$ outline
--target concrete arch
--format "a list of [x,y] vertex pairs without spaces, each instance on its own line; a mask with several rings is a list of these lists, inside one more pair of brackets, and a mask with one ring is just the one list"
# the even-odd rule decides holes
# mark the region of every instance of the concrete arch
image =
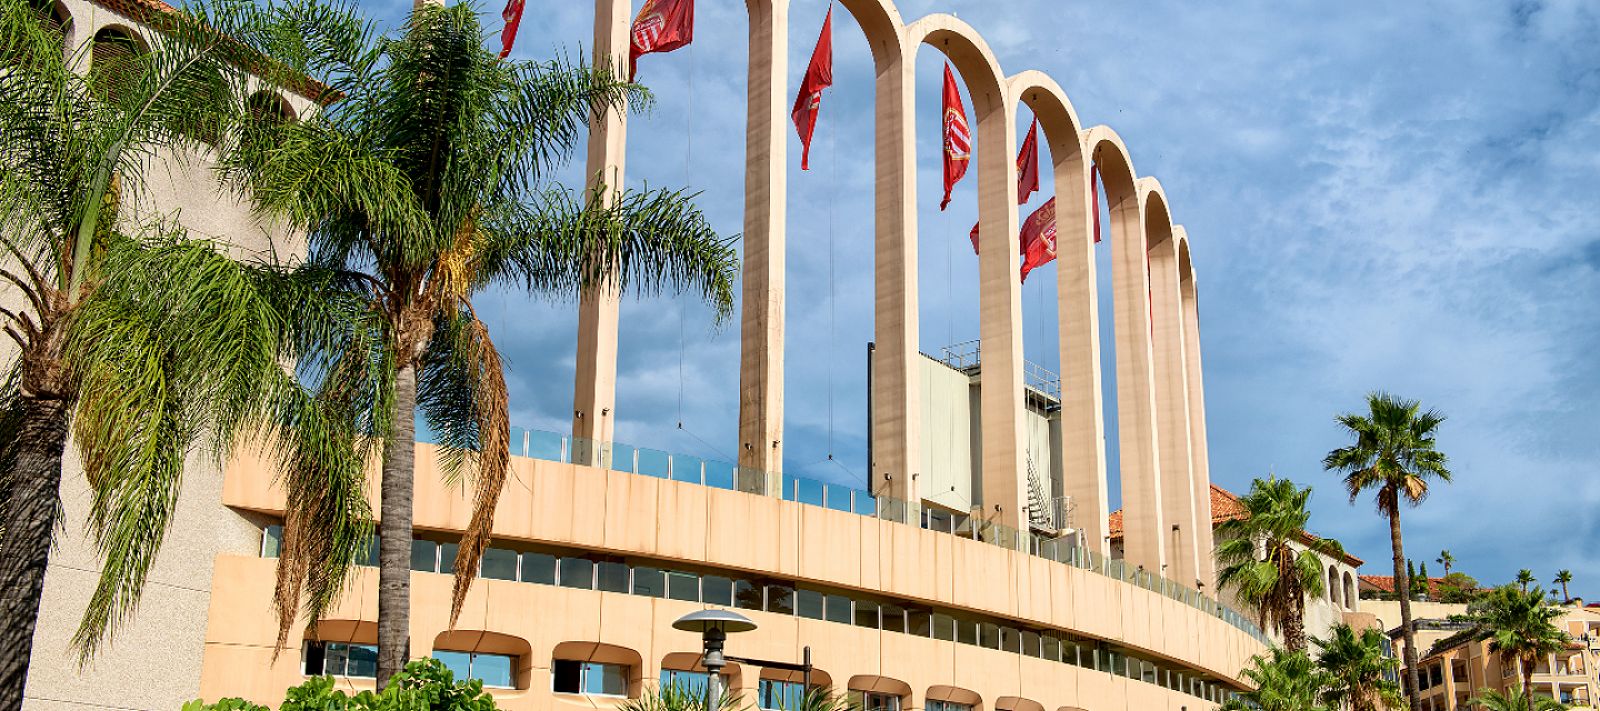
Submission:
[[1141,177],[1136,182],[1143,211],[1149,280],[1150,332],[1153,348],[1160,461],[1159,482],[1167,557],[1165,576],[1187,587],[1198,587],[1199,549],[1196,543],[1197,529],[1190,452],[1184,336],[1177,242],[1168,199],[1160,182],[1152,177]]
[[996,711],[1045,711],[1044,707],[1040,702],[1016,696],[1003,696],[996,699],[994,707]]
[[1136,172],[1123,140],[1108,126],[1091,127],[1084,134],[1085,149],[1099,171],[1110,214],[1116,370],[1121,478],[1124,508],[1124,559],[1149,571],[1165,571],[1168,528],[1164,520],[1161,496],[1156,395],[1148,265],[1148,244],[1143,222],[1145,194],[1138,189]]
[[906,682],[893,678],[875,675],[856,675],[847,680],[847,690],[883,694],[905,698],[911,695],[912,689]]
[[1355,589],[1354,580],[1350,572],[1346,571],[1342,577],[1342,584],[1345,608],[1354,611],[1357,606],[1358,595]]
[[1057,213],[1057,310],[1061,384],[1063,397],[1061,415],[1063,492],[1073,500],[1073,525],[1080,530],[1082,543],[1108,555],[1108,522],[1109,508],[1103,420],[1103,394],[1099,332],[1098,292],[1093,233],[1094,205],[1088,187],[1091,162],[1086,159],[1080,121],[1067,95],[1052,77],[1035,70],[1026,70],[1007,80],[1013,103],[1029,107],[1037,118],[1051,156]]
[[1203,379],[1201,368],[1201,345],[1199,333],[1198,281],[1192,259],[1189,237],[1182,224],[1173,227],[1178,250],[1179,280],[1183,322],[1185,369],[1187,392],[1186,404],[1190,446],[1189,456],[1196,527],[1195,545],[1200,552],[1197,576],[1202,591],[1215,595],[1216,579],[1215,562],[1210,553],[1214,548],[1213,517],[1205,416]]
[[952,702],[951,703],[968,705],[975,711],[980,711],[984,708],[982,698],[978,693],[965,688],[947,685],[936,685],[928,688],[925,694],[925,700]]
[[1326,596],[1331,603],[1335,605],[1341,605],[1340,588],[1340,579],[1338,571],[1335,566],[1330,564],[1327,569],[1327,580],[1326,584],[1327,588]]
[[977,116],[996,111],[1009,113],[1007,85],[997,57],[984,39],[968,24],[952,15],[937,13],[922,18],[906,26],[902,32],[903,44],[910,59],[914,60],[917,49],[924,44],[937,48],[948,58],[966,85]]

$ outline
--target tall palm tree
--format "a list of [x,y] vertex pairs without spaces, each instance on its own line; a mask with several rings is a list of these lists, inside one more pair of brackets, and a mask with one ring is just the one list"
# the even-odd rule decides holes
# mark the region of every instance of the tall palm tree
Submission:
[[1528,590],[1529,586],[1536,582],[1536,578],[1531,570],[1527,569],[1521,569],[1518,574],[1515,581],[1521,588],[1524,592]]
[[1549,696],[1537,695],[1530,700],[1521,689],[1514,689],[1504,693],[1486,688],[1471,700],[1473,708],[1485,711],[1567,711],[1570,707]]
[[1436,562],[1440,563],[1444,568],[1444,576],[1448,576],[1451,572],[1452,567],[1456,559],[1453,556],[1450,551],[1446,549],[1441,551],[1440,555]]
[[[337,401],[359,392],[374,409],[363,421],[368,435],[382,446],[377,669],[379,687],[406,662],[414,479],[414,413],[419,409],[443,448],[445,476],[466,479],[473,489],[473,512],[454,564],[456,578],[451,619],[458,615],[490,536],[492,517],[509,466],[507,394],[500,357],[473,305],[473,296],[492,284],[518,284],[532,291],[569,297],[588,287],[653,292],[665,286],[694,292],[712,303],[719,317],[731,314],[736,261],[731,239],[720,237],[682,193],[626,192],[604,187],[582,197],[549,184],[551,173],[568,158],[592,114],[641,104],[648,95],[603,67],[501,60],[481,45],[484,34],[474,7],[424,4],[413,11],[398,37],[384,37],[349,10],[308,1],[275,7],[276,32],[261,50],[291,70],[324,81],[344,96],[328,110],[299,123],[260,121],[226,160],[226,173],[264,212],[284,216],[309,233],[310,263],[357,276],[358,292],[381,323],[381,348],[332,352],[324,386]],[[282,648],[299,604],[304,541],[322,535],[316,521],[287,521],[276,596]],[[332,580],[306,580],[305,588],[319,594]]]
[[1562,590],[1562,601],[1565,602],[1573,600],[1570,595],[1568,586],[1572,582],[1573,578],[1570,570],[1562,569],[1558,573],[1552,582],[1560,585]]
[[1312,640],[1319,649],[1316,659],[1317,666],[1328,675],[1328,683],[1321,697],[1330,708],[1347,708],[1351,711],[1380,711],[1403,705],[1403,698],[1398,684],[1390,680],[1389,675],[1398,669],[1399,661],[1385,654],[1383,644],[1386,638],[1380,629],[1368,627],[1357,633],[1349,624],[1339,623],[1332,628],[1328,638]]
[[[1429,493],[1430,480],[1451,481],[1445,454],[1436,448],[1436,432],[1446,417],[1433,409],[1422,413],[1418,402],[1399,398],[1386,393],[1375,392],[1367,396],[1368,413],[1363,414],[1349,413],[1340,415],[1336,421],[1354,440],[1351,445],[1333,450],[1324,458],[1325,469],[1341,472],[1352,503],[1366,490],[1375,490],[1377,510],[1389,523],[1393,561],[1404,639],[1405,668],[1411,691],[1419,688],[1418,655],[1412,618],[1410,582],[1407,578],[1401,528],[1402,502],[1414,507],[1422,502]],[[1409,703],[1412,711],[1420,710],[1420,697],[1410,692]]]
[[1323,565],[1317,556],[1337,557],[1344,553],[1338,543],[1330,539],[1301,539],[1310,514],[1306,504],[1313,490],[1297,488],[1291,480],[1272,478],[1254,480],[1249,493],[1238,500],[1247,515],[1222,523],[1217,529],[1216,561],[1222,567],[1218,574],[1218,585],[1233,590],[1239,601],[1256,609],[1262,627],[1271,627],[1280,631],[1290,651],[1303,651],[1306,647],[1304,609],[1307,596],[1321,596],[1324,591]]
[[1333,711],[1323,698],[1325,690],[1333,681],[1304,651],[1292,651],[1273,646],[1265,655],[1258,655],[1252,659],[1252,666],[1242,670],[1241,675],[1252,683],[1255,688],[1230,699],[1220,706],[1221,711]]
[[[53,531],[61,525],[59,493],[69,431],[91,491],[86,526],[104,564],[73,642],[85,662],[136,609],[145,580],[172,519],[188,454],[200,452],[219,460],[241,439],[275,431],[284,445],[270,450],[286,461],[314,455],[291,444],[310,440],[288,433],[304,425],[307,437],[325,442],[353,436],[333,429],[344,419],[324,420],[283,364],[354,333],[361,304],[323,301],[313,271],[295,273],[232,261],[221,246],[193,238],[173,216],[139,211],[149,170],[186,169],[226,138],[243,115],[252,59],[225,35],[248,36],[256,30],[246,6],[226,1],[162,15],[153,25],[161,40],[112,62],[90,63],[91,45],[68,54],[60,27],[39,21],[35,2],[0,0],[0,220],[5,304],[0,310],[0,329],[16,349],[0,382],[0,591],[0,711],[20,708]],[[350,502],[354,522],[367,519],[363,503]]]
[[[1511,585],[1504,585],[1487,593],[1471,604],[1465,617],[1472,625],[1473,638],[1488,640],[1489,651],[1498,655],[1503,664],[1516,662],[1522,683],[1523,698],[1530,701],[1533,695],[1531,675],[1539,659],[1563,649],[1571,638],[1555,624],[1563,614],[1560,609],[1549,604],[1545,598],[1545,591],[1536,587],[1528,591]],[[1535,711],[1530,704],[1527,711]]]

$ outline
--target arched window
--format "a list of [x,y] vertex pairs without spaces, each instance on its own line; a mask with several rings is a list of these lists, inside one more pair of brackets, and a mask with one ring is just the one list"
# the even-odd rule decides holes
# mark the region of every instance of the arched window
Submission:
[[247,99],[247,107],[252,117],[259,120],[267,120],[277,123],[293,122],[297,120],[297,116],[291,104],[281,95],[271,91],[263,90],[254,93]]
[[1335,567],[1330,565],[1327,572],[1327,595],[1329,600],[1335,605],[1339,605],[1341,599],[1340,595],[1341,583],[1338,571]]
[[1344,595],[1344,603],[1346,607],[1351,610],[1356,609],[1356,603],[1358,598],[1355,589],[1354,580],[1350,573],[1346,572],[1343,576],[1343,583],[1342,587]]
[[131,84],[136,73],[136,60],[148,50],[141,38],[131,30],[118,26],[108,26],[98,31],[92,41],[90,77],[92,87],[102,100],[112,103],[118,103],[126,98],[126,93],[131,90]]

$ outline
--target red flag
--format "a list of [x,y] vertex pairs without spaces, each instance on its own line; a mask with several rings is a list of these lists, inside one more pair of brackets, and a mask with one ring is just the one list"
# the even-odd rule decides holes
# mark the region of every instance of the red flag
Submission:
[[[1039,190],[1037,133],[1037,121],[1035,117],[1020,150],[1017,160],[1018,174],[1018,205],[1026,204],[1031,194]],[[975,254],[979,254],[979,225],[975,224],[969,235]]]
[[693,0],[647,0],[630,27],[631,43],[629,62],[629,81],[635,77],[638,58],[645,54],[671,51],[692,43],[694,9]]
[[1021,232],[1023,262],[1021,266],[1021,279],[1024,283],[1030,271],[1054,260],[1057,252],[1057,229],[1055,215],[1055,199],[1053,197],[1027,218]]
[[1093,217],[1093,230],[1094,242],[1097,244],[1101,242],[1101,234],[1099,205],[1098,182],[1098,169],[1097,165],[1092,164],[1091,169],[1091,192],[1092,200],[1091,209]]
[[939,209],[944,210],[950,201],[952,189],[964,176],[970,162],[972,143],[967,119],[951,67],[947,62],[944,74],[943,101],[943,114],[944,155],[943,162],[944,196]]
[[512,50],[524,8],[524,0],[509,0],[502,13],[502,17],[505,23],[501,36],[502,44],[502,49],[499,55],[499,59],[505,59]]
[[823,90],[832,85],[831,5],[795,101],[791,114],[803,147],[801,169],[808,170],[810,146],[819,113]]

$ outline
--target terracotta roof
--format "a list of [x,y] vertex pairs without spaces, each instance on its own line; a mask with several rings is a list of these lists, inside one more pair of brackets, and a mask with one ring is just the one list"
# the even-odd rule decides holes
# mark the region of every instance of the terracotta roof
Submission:
[[[1238,496],[1214,484],[1210,484],[1210,495],[1213,527],[1227,521],[1247,518],[1247,512],[1239,502]],[[1113,540],[1121,539],[1123,535],[1123,512],[1119,509],[1108,516],[1108,536]],[[1364,561],[1346,552],[1343,561],[1354,567],[1359,567]],[[1321,539],[1313,534],[1301,530],[1300,534],[1302,543],[1310,543]]]
[[[178,9],[161,0],[89,0],[94,3],[159,31],[158,24],[163,15],[179,13]],[[298,75],[297,80],[287,88],[325,106],[342,98],[343,94],[312,78]],[[248,66],[244,69],[254,71],[254,67]],[[253,55],[259,60],[261,55]]]
[[[1389,593],[1393,593],[1395,588],[1395,578],[1392,576],[1360,575],[1359,579],[1362,584],[1378,591]],[[1436,599],[1440,594],[1440,586],[1444,579],[1440,577],[1429,577],[1428,582],[1428,595]]]

